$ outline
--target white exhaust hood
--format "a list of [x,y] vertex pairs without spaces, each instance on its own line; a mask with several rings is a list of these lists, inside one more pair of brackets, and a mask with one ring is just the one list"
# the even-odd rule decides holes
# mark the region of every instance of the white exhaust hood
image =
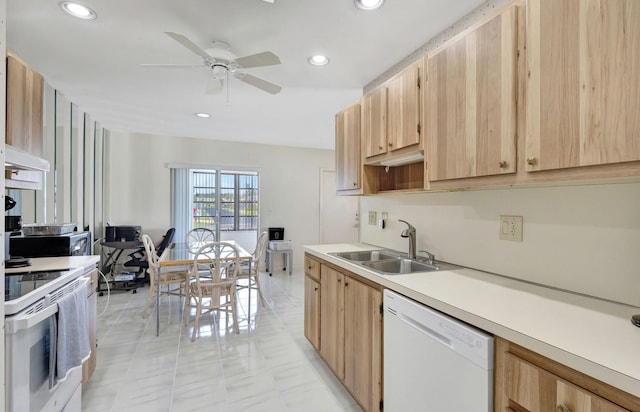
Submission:
[[48,160],[32,155],[9,145],[5,145],[5,169],[14,170],[24,170],[48,172],[50,168]]
[[381,166],[387,166],[391,167],[398,166],[419,162],[424,160],[424,153],[421,149],[420,151],[407,154],[399,156],[396,156],[369,163],[366,163],[366,165]]
[[42,190],[44,181],[44,173],[50,171],[50,166],[48,161],[8,145],[5,145],[5,187],[9,189]]

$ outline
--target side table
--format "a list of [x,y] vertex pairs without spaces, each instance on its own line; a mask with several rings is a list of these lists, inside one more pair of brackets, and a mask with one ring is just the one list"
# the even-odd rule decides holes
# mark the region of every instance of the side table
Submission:
[[266,249],[266,261],[267,259],[266,268],[266,272],[268,272],[270,277],[272,275],[273,265],[273,261],[274,255],[281,254],[283,255],[283,271],[288,270],[289,275],[293,274],[292,273],[293,259],[293,250],[289,249],[284,250],[280,250]]

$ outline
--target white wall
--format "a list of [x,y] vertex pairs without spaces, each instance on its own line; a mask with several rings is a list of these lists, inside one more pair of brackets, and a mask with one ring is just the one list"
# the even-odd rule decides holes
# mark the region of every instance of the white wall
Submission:
[[[640,183],[623,183],[619,184],[509,189],[443,193],[430,193],[364,197],[361,201],[361,238],[363,242],[404,251],[408,249],[408,240],[400,237],[400,233],[407,226],[396,219],[405,219],[417,227],[417,247],[435,253],[437,259],[495,273],[630,304],[640,307]],[[500,214],[524,216],[523,242],[503,241],[498,238]],[[388,227],[383,230],[367,225],[368,211],[389,212]]]
[[140,224],[143,231],[153,237],[160,237],[170,225],[170,173],[166,163],[259,168],[260,174],[260,227],[285,227],[285,239],[292,240],[294,251],[294,263],[301,266],[303,257],[302,247],[307,244],[317,244],[319,240],[319,174],[321,168],[331,168],[334,164],[334,151],[217,141],[200,139],[111,132],[107,145],[105,219],[114,224]]
[[[6,22],[6,0],[0,0],[0,52],[4,56],[6,53],[5,49],[6,29],[5,20]],[[5,401],[5,370],[4,355],[5,351],[4,344],[4,338],[0,342],[0,353],[4,354],[0,358],[0,404],[4,409]],[[6,111],[6,74],[3,69],[0,73],[0,109],[4,114]],[[0,136],[2,136],[0,143],[1,152],[0,159],[4,164],[5,128],[5,116],[0,121]],[[4,253],[4,243],[7,239],[4,239],[4,222],[0,223],[2,230],[1,232],[3,237],[2,248],[0,252],[0,257],[4,263],[5,258]],[[0,328],[4,331],[4,304],[0,309]],[[1,193],[5,194],[5,182],[3,177],[0,186]],[[0,272],[3,279],[4,277],[4,265],[0,265]],[[0,287],[0,291],[4,296],[4,281]]]

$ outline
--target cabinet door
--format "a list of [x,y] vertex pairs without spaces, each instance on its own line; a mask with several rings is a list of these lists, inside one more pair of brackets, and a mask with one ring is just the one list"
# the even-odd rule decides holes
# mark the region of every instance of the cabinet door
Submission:
[[387,152],[387,87],[382,87],[366,95],[362,99],[362,133],[364,157],[369,157],[385,153]]
[[378,406],[381,399],[382,370],[382,317],[381,313],[382,295],[380,291],[351,278],[345,276],[344,299],[344,339],[345,343],[344,368],[344,384],[360,404],[368,411],[378,410]]
[[419,95],[420,73],[421,61],[410,66],[398,75],[387,84],[388,92],[387,100],[388,114],[388,151],[392,151],[420,143],[420,102]]
[[8,55],[7,60],[7,104],[6,143],[36,156],[42,156],[43,150],[43,77],[13,55]]
[[321,265],[320,318],[320,354],[335,374],[340,380],[344,379],[344,295],[344,289],[343,285],[344,275],[324,265]]
[[556,393],[555,406],[557,411],[566,412],[580,411],[589,412],[629,412],[628,410],[620,407],[596,395],[568,382],[559,379],[555,379],[555,384]]
[[640,10],[637,0],[538,0],[527,2],[527,93],[526,110],[527,114],[526,149],[527,171],[534,171],[640,160],[640,84],[638,80],[640,76],[640,42]]
[[304,309],[304,332],[305,336],[312,344],[316,350],[320,350],[320,283],[307,275],[305,276]]
[[336,115],[336,187],[337,191],[360,189],[360,105],[358,103],[349,107]]
[[98,273],[96,269],[86,276],[90,281],[88,286],[87,303],[87,327],[89,334],[89,340],[91,352],[90,357],[83,364],[83,384],[86,384],[95,370],[97,363],[97,295],[96,291],[98,283]]
[[500,14],[426,59],[427,81],[425,95],[425,122],[429,180],[440,180],[512,173],[516,172],[516,89],[517,7],[511,7]]

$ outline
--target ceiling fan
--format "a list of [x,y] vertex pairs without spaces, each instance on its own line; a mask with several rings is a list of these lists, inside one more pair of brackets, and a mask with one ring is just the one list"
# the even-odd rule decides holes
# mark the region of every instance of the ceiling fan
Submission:
[[202,58],[202,63],[198,65],[188,64],[142,64],[141,67],[152,68],[185,69],[198,69],[203,68],[212,71],[211,81],[207,87],[207,93],[215,93],[220,91],[226,79],[228,88],[229,73],[241,81],[271,94],[277,94],[282,90],[281,86],[243,72],[243,69],[281,64],[279,57],[270,51],[263,52],[243,57],[236,58],[230,51],[227,43],[215,41],[212,48],[205,51],[185,36],[174,32],[164,32],[170,37],[188,49]]

